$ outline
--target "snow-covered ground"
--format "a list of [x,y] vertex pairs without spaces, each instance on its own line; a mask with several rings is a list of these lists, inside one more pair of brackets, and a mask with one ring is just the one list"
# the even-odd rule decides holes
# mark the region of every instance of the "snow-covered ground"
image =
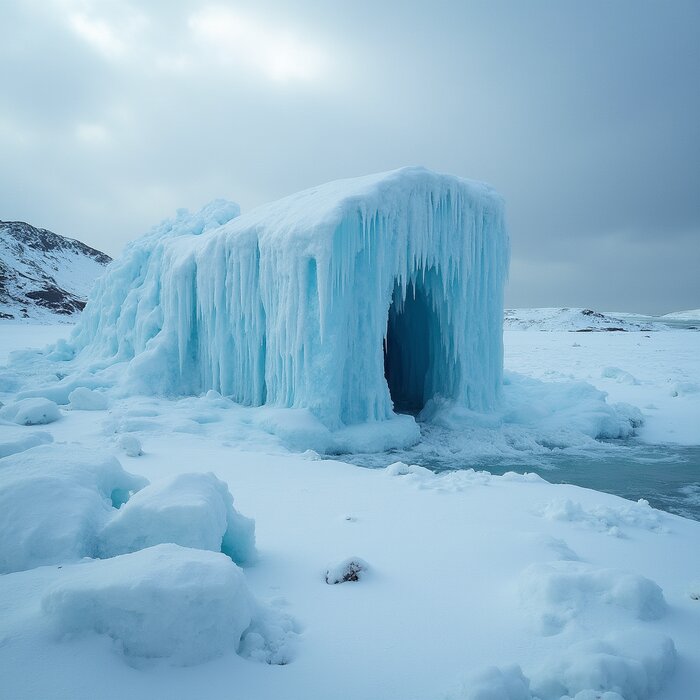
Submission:
[[[26,450],[0,461],[0,488],[41,480],[41,507],[21,512],[37,532],[66,506],[51,479],[51,450],[62,459],[74,450],[82,466],[69,483],[84,511],[95,554],[136,551],[103,561],[62,555],[55,563],[0,575],[0,696],[11,698],[191,698],[389,700],[464,698],[485,700],[636,699],[692,700],[700,683],[700,524],[607,494],[521,475],[495,476],[467,469],[438,475],[403,463],[376,471],[289,450],[280,436],[252,413],[214,395],[177,400],[111,396],[94,387],[102,402],[84,390],[59,407],[58,420],[35,426],[0,424],[0,443]],[[638,434],[643,441],[700,444],[700,332],[675,330],[666,332],[591,333],[508,331],[505,336],[506,370],[550,381],[584,380],[642,411],[645,421]],[[225,553],[210,552],[212,532],[245,532],[236,516],[254,518],[257,556],[239,571]],[[0,325],[0,355],[65,335],[69,327]],[[115,455],[125,471],[148,478],[154,485],[117,511],[125,484],[136,489],[142,482],[119,471],[110,458]],[[328,585],[325,574],[341,571],[347,559],[364,562],[359,580]],[[233,509],[215,480],[173,475],[213,472],[233,494]],[[14,399],[13,376],[0,368],[2,402]],[[45,531],[65,544],[76,530]],[[23,545],[5,534],[1,554]],[[26,546],[22,567],[39,551]],[[91,485],[90,456],[99,481]]]

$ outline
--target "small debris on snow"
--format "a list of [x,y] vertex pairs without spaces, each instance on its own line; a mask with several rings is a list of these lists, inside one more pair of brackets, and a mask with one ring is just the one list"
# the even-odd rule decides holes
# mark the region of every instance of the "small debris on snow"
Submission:
[[351,557],[329,567],[326,572],[325,577],[326,584],[332,585],[347,582],[354,582],[359,581],[362,576],[369,568],[368,564],[363,560],[357,557]]

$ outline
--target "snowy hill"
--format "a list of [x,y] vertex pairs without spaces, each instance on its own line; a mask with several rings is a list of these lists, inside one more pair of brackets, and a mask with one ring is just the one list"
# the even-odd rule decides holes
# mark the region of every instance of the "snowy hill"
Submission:
[[678,321],[700,321],[700,309],[695,309],[693,310],[688,310],[669,313],[661,317],[665,320]]
[[84,307],[87,296],[95,280],[111,260],[109,256],[78,241],[64,237],[44,229],[39,229],[23,222],[0,222],[0,319],[19,319],[26,318],[45,321],[76,314]]
[[575,308],[523,308],[519,309],[505,309],[504,314],[504,329],[516,330],[569,331],[578,332],[619,331],[628,331],[648,329],[648,326],[597,312],[589,309]]

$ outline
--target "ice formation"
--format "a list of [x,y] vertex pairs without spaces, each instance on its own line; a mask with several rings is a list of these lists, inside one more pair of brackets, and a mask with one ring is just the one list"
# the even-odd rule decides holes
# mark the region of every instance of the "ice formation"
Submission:
[[484,185],[414,167],[323,185],[261,207],[240,217],[236,205],[216,201],[194,216],[182,213],[132,245],[99,281],[73,338],[73,350],[97,363],[129,362],[124,381],[130,391],[165,394],[198,394],[214,389],[242,404],[308,409],[330,429],[392,418],[394,409],[415,412],[437,394],[471,410],[491,410],[498,402],[502,381],[502,335],[503,291],[509,256],[501,197]]

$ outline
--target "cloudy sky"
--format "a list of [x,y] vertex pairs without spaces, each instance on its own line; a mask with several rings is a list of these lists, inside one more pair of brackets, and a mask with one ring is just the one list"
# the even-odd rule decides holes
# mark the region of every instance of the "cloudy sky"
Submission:
[[513,258],[506,303],[512,306],[589,306],[600,309],[657,312],[700,307],[700,2],[679,0],[422,1],[326,0],[215,2],[179,0],[1,0],[0,5],[0,220],[22,220],[78,238],[115,256],[127,242],[179,207],[196,208],[217,196],[236,200],[245,209],[324,181],[415,164],[489,182],[506,197]]

